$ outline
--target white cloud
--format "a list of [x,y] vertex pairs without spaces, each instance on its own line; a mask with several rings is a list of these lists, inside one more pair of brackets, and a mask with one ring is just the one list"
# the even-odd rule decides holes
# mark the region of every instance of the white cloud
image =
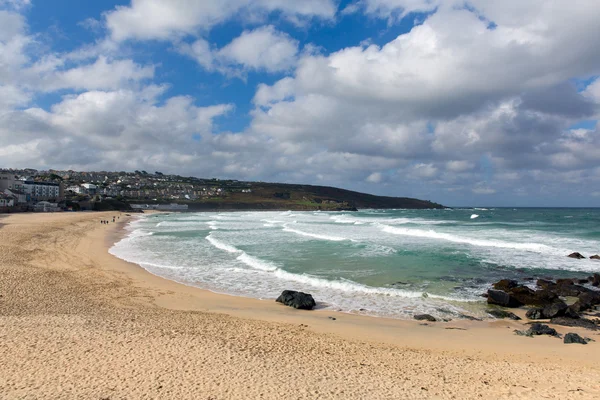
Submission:
[[277,102],[279,102],[289,98],[294,95],[295,91],[294,84],[295,86],[295,80],[289,76],[278,81],[274,85],[270,86],[265,84],[259,84],[255,95],[253,99],[253,103],[260,106],[267,106]]
[[371,174],[366,178],[366,180],[367,182],[372,183],[380,183],[383,179],[383,177],[381,173],[379,172],[375,172]]
[[[191,168],[195,163],[202,164],[209,160],[198,160],[198,155],[208,150],[194,140],[194,134],[210,139],[213,129],[214,119],[232,110],[232,105],[224,104],[207,107],[196,107],[190,97],[180,96],[169,98],[161,105],[157,104],[157,96],[163,93],[163,88],[150,87],[140,91],[127,90],[105,91],[90,91],[77,95],[67,95],[48,112],[38,108],[31,108],[24,111],[0,115],[0,141],[17,146],[26,146],[30,151],[4,155],[3,161],[11,165],[26,165],[31,162],[41,166],[85,169],[96,168],[111,169],[139,165],[168,169]],[[38,134],[39,129],[45,131],[43,137]]]
[[446,168],[448,171],[455,172],[462,172],[470,170],[474,168],[474,163],[464,160],[451,160],[453,161],[448,161],[446,164]]
[[129,39],[155,40],[167,40],[208,30],[215,25],[234,17],[257,19],[261,15],[279,11],[285,19],[298,23],[303,19],[317,18],[328,19],[333,18],[337,8],[332,0],[309,0],[299,1],[275,0],[133,0],[130,6],[120,6],[105,15],[107,26],[111,33],[112,38],[118,41]]
[[191,44],[182,43],[178,46],[178,50],[182,53],[192,57],[202,66],[209,71],[216,70],[228,74],[234,74],[249,70],[264,71],[271,73],[288,71],[295,65],[298,52],[298,41],[286,34],[276,30],[273,26],[269,25],[244,32],[221,49],[212,49],[209,43],[203,39],[199,39]]
[[438,169],[434,165],[430,163],[424,164],[426,163],[420,163],[412,167],[412,172],[411,176],[419,178],[424,178],[426,179],[435,177],[438,173]]
[[289,70],[295,63],[298,50],[298,42],[285,33],[279,32],[272,26],[266,26],[249,31],[245,31],[238,37],[219,51],[219,58],[223,59],[225,63],[240,64],[249,69],[260,70],[265,70],[268,72],[277,72]]

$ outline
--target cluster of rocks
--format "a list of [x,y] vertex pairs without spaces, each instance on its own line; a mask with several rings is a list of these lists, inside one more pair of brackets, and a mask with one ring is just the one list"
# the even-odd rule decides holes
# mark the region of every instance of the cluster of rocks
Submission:
[[[600,320],[586,318],[585,313],[593,310],[600,305],[600,291],[583,285],[600,286],[600,274],[595,274],[585,279],[560,279],[554,280],[540,279],[536,281],[536,290],[515,281],[506,279],[493,283],[493,288],[483,295],[487,300],[488,304],[508,308],[529,307],[525,316],[530,320],[550,320],[551,324],[596,330],[600,329]],[[543,334],[557,336],[556,330],[535,322],[527,331],[514,331],[518,334],[528,336]],[[587,343],[589,340],[580,337],[574,333],[565,336],[565,343]],[[511,313],[501,309],[492,309],[487,312],[498,318],[511,318]],[[571,298],[575,301],[568,305],[564,298]]]
[[[577,259],[586,259],[586,257],[582,255],[582,254],[578,252],[575,252],[570,254],[566,257]],[[600,255],[596,254],[596,255],[591,256],[588,258],[596,260],[600,260]]]

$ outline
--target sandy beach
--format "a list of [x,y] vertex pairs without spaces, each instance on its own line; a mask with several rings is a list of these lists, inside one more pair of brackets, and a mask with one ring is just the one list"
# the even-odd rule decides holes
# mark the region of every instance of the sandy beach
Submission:
[[112,213],[9,214],[0,220],[0,399],[306,399],[443,399],[512,398],[589,399],[600,398],[600,335],[596,332],[556,326],[560,333],[574,332],[598,340],[587,345],[565,345],[561,340],[549,337],[526,338],[513,334],[513,329],[523,329],[524,324],[512,321],[431,323],[426,326],[418,322],[349,315],[328,310],[298,311],[270,301],[221,295],[163,279],[109,254],[108,249],[122,234],[122,228],[129,218],[122,213],[118,223],[100,224],[100,219],[112,219]]

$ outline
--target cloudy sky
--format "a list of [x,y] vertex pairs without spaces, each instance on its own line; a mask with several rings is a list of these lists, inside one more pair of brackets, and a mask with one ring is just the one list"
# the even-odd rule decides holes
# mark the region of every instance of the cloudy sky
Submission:
[[600,0],[227,0],[0,0],[0,166],[88,170],[146,170],[195,176],[330,185],[379,194],[429,199],[448,205],[560,206],[600,206],[600,22]]

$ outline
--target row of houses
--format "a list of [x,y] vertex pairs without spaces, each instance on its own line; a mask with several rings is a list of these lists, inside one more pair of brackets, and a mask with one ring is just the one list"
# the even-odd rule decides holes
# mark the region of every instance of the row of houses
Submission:
[[59,202],[63,196],[63,188],[59,183],[34,181],[31,177],[19,177],[9,173],[0,173],[0,210],[8,212],[14,209],[17,210],[33,209],[37,211],[56,211],[58,208],[56,203],[49,203],[48,200]]

